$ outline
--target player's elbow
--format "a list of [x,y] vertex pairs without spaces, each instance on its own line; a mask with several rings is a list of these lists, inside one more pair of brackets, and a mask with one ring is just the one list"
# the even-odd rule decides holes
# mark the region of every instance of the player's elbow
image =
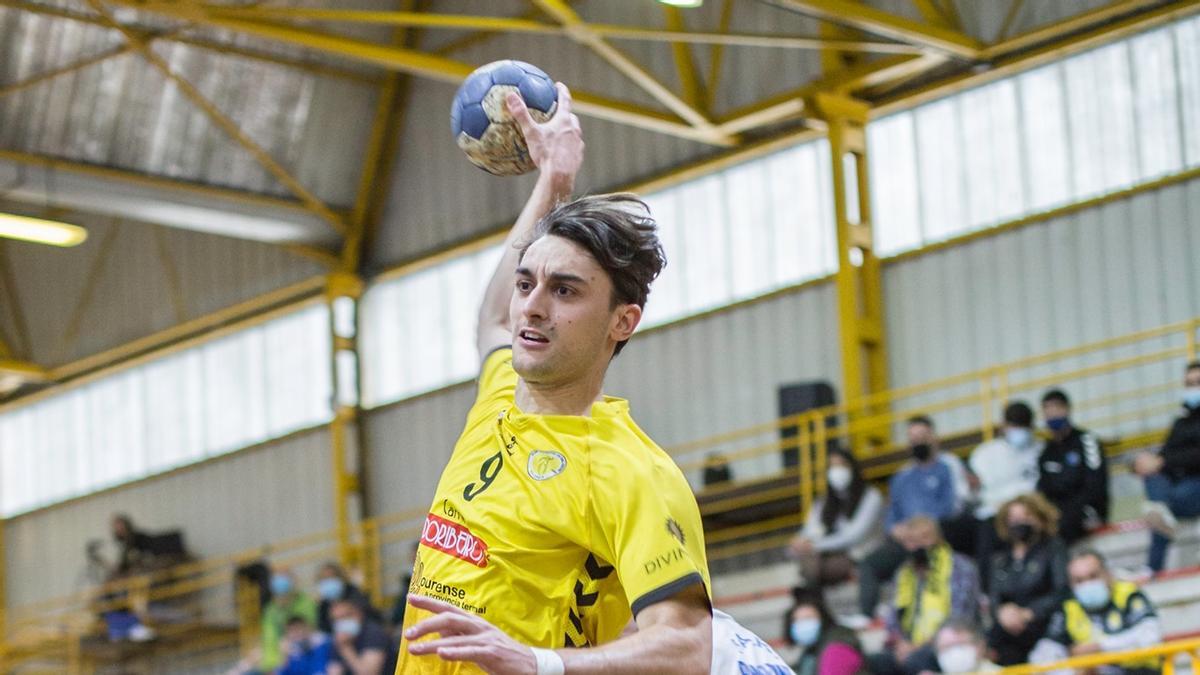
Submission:
[[712,659],[712,631],[711,618],[697,624],[685,627],[681,627],[673,629],[672,641],[675,647],[674,651],[677,658],[673,660],[677,667],[672,671],[680,675],[705,675],[710,672]]

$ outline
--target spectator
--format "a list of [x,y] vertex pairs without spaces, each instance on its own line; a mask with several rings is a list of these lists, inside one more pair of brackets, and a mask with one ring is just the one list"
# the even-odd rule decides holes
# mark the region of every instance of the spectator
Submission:
[[892,477],[889,489],[889,501],[885,521],[886,537],[883,544],[859,563],[859,605],[861,616],[847,618],[846,622],[856,628],[866,627],[879,602],[882,583],[893,576],[906,559],[906,550],[899,540],[900,524],[918,515],[941,520],[943,527],[954,528],[969,492],[965,468],[955,455],[941,453],[932,420],[924,415],[909,419],[907,434],[913,461]]
[[[1046,637],[1038,642],[1030,658],[1031,663],[1048,663],[1074,656],[1104,652],[1117,652],[1159,645],[1162,638],[1161,627],[1153,605],[1133,582],[1114,581],[1103,557],[1095,551],[1085,551],[1075,555],[1069,564],[1068,572],[1073,594],[1064,601],[1053,616]],[[1095,671],[1101,675],[1147,675],[1160,672],[1161,660],[1155,656],[1124,661],[1114,665],[1101,666]]]
[[821,586],[843,582],[849,579],[857,562],[881,543],[883,501],[879,491],[864,481],[857,462],[851,453],[845,450],[835,449],[828,453],[827,494],[810,507],[804,529],[791,541],[789,553],[800,561],[802,584]]
[[312,625],[305,617],[297,615],[289,618],[286,624],[285,641],[281,648],[286,658],[286,662],[276,675],[324,675],[332,655],[332,643],[327,635],[314,631]]
[[999,537],[1005,545],[995,557],[991,568],[990,601],[993,623],[988,635],[988,645],[994,652],[995,661],[1003,667],[1027,662],[1029,653],[1044,635],[1050,618],[1070,591],[1066,575],[1067,559],[1066,547],[1056,534],[1059,517],[1057,509],[1039,494],[1033,493],[1013,499],[1001,506],[996,516],[996,525]]
[[362,607],[352,601],[338,600],[333,603],[330,611],[334,626],[334,659],[329,668],[329,675],[389,675],[396,670],[397,651],[384,627],[367,616]]
[[973,622],[962,620],[953,620],[947,622],[938,632],[935,641],[938,663],[941,672],[950,675],[963,675],[969,673],[992,672],[1001,668],[986,659],[984,640],[977,626]]
[[1144,507],[1147,522],[1153,530],[1148,565],[1153,573],[1161,572],[1165,566],[1169,545],[1174,536],[1178,518],[1192,518],[1200,516],[1200,361],[1189,363],[1185,372],[1185,386],[1182,397],[1184,409],[1182,416],[1175,421],[1159,453],[1141,453],[1134,462],[1134,472],[1143,477],[1148,501]]
[[120,550],[112,576],[117,577],[136,572],[145,567],[149,567],[148,562],[153,556],[152,536],[137,529],[134,525],[130,517],[124,514],[117,514],[112,517],[111,524],[111,533]]
[[404,619],[407,602],[407,598],[413,579],[412,571],[415,567],[417,554],[420,543],[418,540],[412,547],[412,563],[406,566],[407,571],[401,574],[399,592],[394,602],[390,618],[390,622],[395,635],[396,643],[400,643],[400,634],[403,629]]
[[1088,431],[1075,427],[1070,420],[1070,400],[1062,390],[1054,389],[1045,393],[1041,402],[1042,414],[1051,437],[1045,445],[1038,460],[1040,476],[1037,483],[1037,490],[1048,498],[1060,511],[1059,535],[1068,546],[1078,541],[1107,522],[1109,506],[1108,468],[1103,449],[1097,439]]
[[283,662],[283,654],[280,648],[288,620],[292,617],[302,617],[309,625],[315,625],[317,618],[317,605],[311,597],[296,588],[293,575],[288,569],[278,568],[273,571],[270,581],[272,598],[264,610],[261,622],[262,647],[258,667],[259,671],[270,671],[281,666]]
[[793,589],[794,604],[785,615],[785,642],[800,649],[801,653],[793,668],[798,675],[854,675],[864,671],[865,661],[858,638],[852,630],[838,625],[826,607],[821,591],[810,587]]
[[926,516],[917,516],[906,522],[900,533],[909,558],[897,574],[895,602],[887,621],[888,649],[869,658],[871,672],[879,674],[917,675],[923,671],[937,671],[938,665],[933,639],[942,626],[953,620],[973,621],[977,618],[980,588],[976,567],[970,559],[953,551],[943,539],[936,521]]
[[318,570],[316,578],[317,593],[320,600],[317,627],[322,633],[331,634],[333,628],[330,616],[330,608],[333,602],[339,600],[347,600],[358,604],[370,619],[378,623],[382,623],[383,617],[371,604],[369,597],[356,585],[349,580],[344,569],[336,563],[331,561],[323,564]]
[[1034,435],[1033,426],[1034,415],[1029,405],[1016,400],[1007,404],[1004,411],[1001,436],[981,444],[971,454],[969,466],[978,483],[979,502],[975,510],[975,558],[979,563],[981,578],[986,590],[991,578],[988,571],[994,551],[1000,544],[996,531],[995,514],[1000,506],[1015,497],[1035,491],[1038,478],[1038,458],[1042,447]]

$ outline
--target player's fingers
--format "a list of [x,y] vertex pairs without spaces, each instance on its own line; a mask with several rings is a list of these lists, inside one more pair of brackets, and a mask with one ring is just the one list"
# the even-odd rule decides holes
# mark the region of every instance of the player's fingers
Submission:
[[527,134],[536,124],[521,96],[514,92],[509,92],[505,99],[508,110],[513,119],[516,121],[523,134]]
[[573,100],[570,92],[566,85],[561,82],[557,82],[556,86],[558,93],[558,106],[557,108],[558,114],[569,115],[572,113]]
[[420,595],[410,595],[407,601],[415,607],[438,614],[448,613],[469,616],[467,612],[446,602],[431,597]]
[[478,635],[457,635],[425,641],[410,643],[409,652],[415,655],[426,655],[436,653],[441,649],[452,647],[461,647],[474,644],[478,644],[482,637]]
[[420,621],[405,632],[405,637],[410,640],[415,640],[427,635],[436,633],[445,636],[471,634],[481,631],[483,627],[469,617],[452,614],[442,614],[432,618]]

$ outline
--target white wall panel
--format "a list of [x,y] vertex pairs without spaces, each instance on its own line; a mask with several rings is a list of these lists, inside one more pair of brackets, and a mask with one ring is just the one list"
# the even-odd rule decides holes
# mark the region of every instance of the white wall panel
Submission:
[[[5,521],[7,602],[12,606],[83,590],[84,546],[90,538],[109,541],[109,518],[116,513],[127,513],[139,527],[150,531],[183,529],[191,552],[203,557],[217,556],[332,528],[332,480],[328,474],[330,445],[328,430],[320,429],[290,437],[221,459]],[[106,551],[112,560],[115,550],[110,542]]]

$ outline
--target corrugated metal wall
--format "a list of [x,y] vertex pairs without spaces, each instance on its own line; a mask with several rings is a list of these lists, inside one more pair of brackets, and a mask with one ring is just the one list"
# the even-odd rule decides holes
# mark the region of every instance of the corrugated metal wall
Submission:
[[[195,317],[323,273],[321,266],[276,246],[133,223],[114,224],[109,220],[88,222],[89,239],[77,248],[64,249],[14,242],[6,243],[6,258],[28,329],[31,353],[17,355],[45,366],[58,365],[116,346]],[[21,350],[13,307],[0,306],[0,327],[15,350]],[[177,277],[183,305],[179,314],[172,296],[172,276]],[[77,326],[78,340],[69,340],[72,320],[79,306],[85,307]],[[94,284],[88,285],[89,274],[95,265],[100,271]],[[111,235],[105,256],[96,263]]]
[[[84,548],[89,539],[109,540],[109,518],[115,513],[127,513],[139,527],[152,531],[178,528],[184,531],[190,550],[201,557],[216,556],[332,528],[332,481],[329,475],[330,436],[325,428],[307,432],[192,468],[5,521],[7,603],[12,606],[83,590],[85,565]],[[106,549],[111,561],[114,548]]]

